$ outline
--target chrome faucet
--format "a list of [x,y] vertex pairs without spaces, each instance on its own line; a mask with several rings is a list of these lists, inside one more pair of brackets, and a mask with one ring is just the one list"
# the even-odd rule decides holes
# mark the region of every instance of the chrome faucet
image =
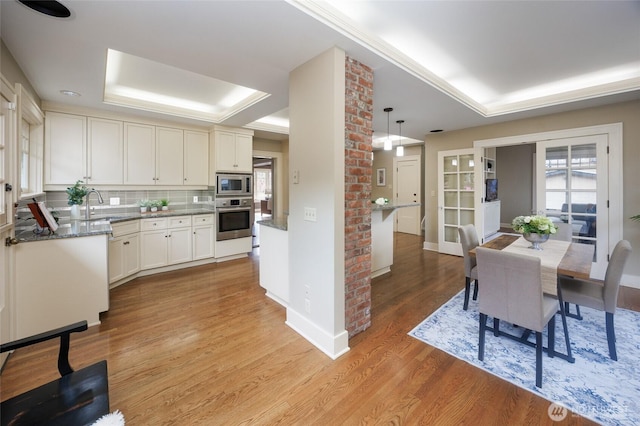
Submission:
[[103,204],[103,199],[101,195],[98,191],[93,188],[87,192],[86,197],[86,202],[85,219],[88,220],[90,219],[90,194],[92,193],[96,193],[98,197],[98,200],[99,204]]

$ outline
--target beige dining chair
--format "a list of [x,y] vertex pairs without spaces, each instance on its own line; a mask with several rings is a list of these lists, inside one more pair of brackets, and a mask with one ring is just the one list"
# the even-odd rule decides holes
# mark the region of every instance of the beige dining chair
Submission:
[[[617,355],[615,343],[614,316],[617,304],[620,283],[625,265],[632,251],[630,243],[625,240],[621,240],[616,245],[610,258],[605,275],[604,281],[596,280],[585,280],[559,275],[558,279],[567,311],[569,302],[605,312],[606,329],[610,358],[617,361]],[[582,319],[578,309],[578,314],[572,316]]]
[[479,246],[479,242],[476,230],[474,224],[468,224],[458,228],[459,236],[462,248],[464,259],[465,281],[465,290],[463,310],[467,310],[470,296],[471,282],[475,282],[473,298],[475,300],[477,299],[478,291],[478,280],[476,264],[476,258],[470,255],[469,251]]
[[571,224],[560,222],[562,223],[556,223],[557,229],[556,234],[550,234],[550,238],[552,239],[571,242],[572,240],[572,228]]
[[[494,335],[508,337],[536,348],[536,387],[542,387],[542,363],[543,343],[542,332],[547,325],[548,330],[548,346],[547,350],[549,357],[554,357],[555,315],[558,310],[558,302],[555,298],[543,294],[541,260],[536,257],[479,247],[476,253],[479,280],[483,281],[483,289],[478,298],[480,316],[479,323],[479,346],[478,359],[482,361],[484,357],[485,336],[486,330],[494,331]],[[499,331],[500,319],[535,333],[536,339],[535,345],[523,338]],[[489,316],[494,318],[493,327],[488,327],[486,323]]]

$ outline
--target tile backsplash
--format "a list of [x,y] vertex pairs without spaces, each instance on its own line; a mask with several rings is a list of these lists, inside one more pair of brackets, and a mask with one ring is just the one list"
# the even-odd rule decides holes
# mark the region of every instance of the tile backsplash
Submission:
[[[156,200],[167,199],[169,203],[169,208],[173,210],[200,207],[212,206],[215,198],[215,188],[204,190],[138,190],[134,191],[120,190],[109,190],[99,191],[105,203],[99,204],[96,194],[90,194],[91,215],[114,215],[122,213],[139,211],[138,201],[143,200]],[[36,198],[37,201],[44,201],[49,210],[59,217],[64,218],[70,215],[67,195],[65,191],[50,191]],[[16,225],[19,226],[32,219],[32,215],[27,205],[33,201],[32,199],[22,199],[18,204],[16,215]],[[110,205],[111,199],[119,199],[119,205]],[[81,214],[84,215],[85,206],[84,203],[81,207]]]

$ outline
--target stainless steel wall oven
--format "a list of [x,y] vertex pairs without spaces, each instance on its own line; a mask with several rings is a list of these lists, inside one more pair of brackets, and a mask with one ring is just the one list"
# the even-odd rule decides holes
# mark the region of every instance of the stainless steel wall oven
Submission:
[[217,226],[216,235],[216,240],[219,241],[252,236],[252,227],[254,219],[253,200],[250,196],[243,198],[216,198],[216,222]]

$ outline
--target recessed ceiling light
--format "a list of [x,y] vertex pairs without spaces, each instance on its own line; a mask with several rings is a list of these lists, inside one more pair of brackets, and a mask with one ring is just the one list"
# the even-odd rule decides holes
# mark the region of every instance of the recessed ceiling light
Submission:
[[444,131],[441,129],[435,129],[430,131],[432,133],[438,133]]
[[60,90],[60,93],[64,95],[69,96],[77,97],[81,96],[81,94],[77,92],[70,90]]
[[49,16],[61,18],[67,18],[71,16],[70,10],[59,2],[58,1],[50,0],[37,1],[31,0],[20,0],[18,1],[31,9]]

